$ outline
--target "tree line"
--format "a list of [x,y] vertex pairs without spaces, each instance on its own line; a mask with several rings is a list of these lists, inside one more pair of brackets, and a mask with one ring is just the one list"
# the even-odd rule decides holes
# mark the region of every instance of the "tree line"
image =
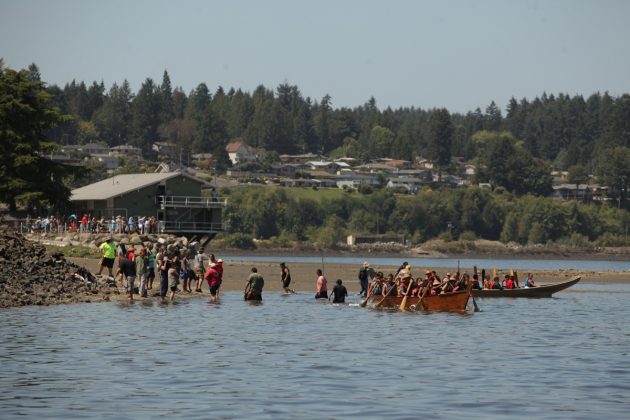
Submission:
[[[353,108],[345,107],[335,108],[330,94],[318,99],[304,97],[297,86],[285,82],[272,89],[260,85],[251,93],[239,89],[218,87],[213,93],[204,82],[188,93],[180,87],[173,88],[168,72],[164,71],[161,83],[147,77],[136,94],[132,91],[128,82],[114,83],[108,90],[103,82],[84,83],[73,80],[62,87],[51,85],[46,88],[59,112],[75,117],[60,125],[51,135],[51,139],[61,144],[101,141],[111,146],[127,143],[140,147],[148,153],[153,142],[161,140],[180,144],[195,152],[210,152],[224,146],[230,139],[242,138],[251,145],[280,153],[313,153],[360,158],[388,157],[409,160],[416,156],[441,158],[440,143],[433,141],[434,136],[447,141],[442,152],[470,160],[479,153],[473,138],[478,131],[510,132],[532,156],[552,163],[556,169],[564,170],[573,165],[583,165],[592,173],[596,172],[596,158],[601,152],[614,147],[630,147],[630,95],[612,96],[607,93],[595,93],[588,96],[544,93],[532,100],[511,98],[504,115],[493,100],[484,111],[478,108],[465,114],[451,113],[443,109],[426,109],[407,107],[379,109],[374,98]],[[444,113],[452,125],[439,134],[430,122],[435,113]]]
[[271,240],[278,245],[287,245],[294,241],[311,243],[324,247],[334,247],[344,242],[347,234],[402,234],[414,244],[437,238],[449,240],[473,240],[479,238],[524,244],[559,244],[582,249],[597,246],[627,246],[627,233],[630,226],[630,215],[627,211],[608,206],[595,206],[572,202],[562,202],[529,194],[521,196],[503,191],[490,191],[476,187],[461,189],[422,190],[413,196],[397,195],[386,189],[363,194],[348,190],[335,196],[318,198],[316,193],[310,196],[303,194],[292,194],[290,189],[257,187],[225,190],[229,197],[224,220],[232,237],[238,239],[237,246],[251,245],[251,238]]
[[[141,148],[146,156],[151,156],[151,145],[157,141],[167,141],[191,152],[208,152],[225,156],[224,147],[230,139],[241,138],[251,145],[268,150],[271,156],[286,153],[315,153],[338,157],[352,157],[362,161],[382,157],[410,160],[421,156],[432,160],[439,174],[458,171],[452,157],[459,156],[478,165],[477,182],[487,182],[513,193],[545,195],[551,191],[550,169],[569,170],[572,182],[585,183],[593,172],[612,189],[608,191],[622,207],[626,207],[630,180],[630,95],[613,96],[595,93],[585,99],[580,95],[543,95],[534,99],[510,99],[505,117],[494,101],[482,112],[480,108],[463,114],[450,112],[445,108],[425,109],[409,107],[379,109],[374,98],[359,106],[334,108],[332,96],[326,95],[318,100],[304,97],[297,86],[284,82],[273,90],[260,85],[251,93],[239,89],[218,87],[213,93],[204,82],[189,92],[173,86],[168,72],[164,71],[160,84],[148,77],[135,94],[126,80],[108,87],[102,82],[70,82],[61,87],[44,83],[36,64],[19,71],[9,69],[0,64],[7,94],[2,97],[2,105],[7,113],[2,122],[6,133],[22,130],[22,140],[33,141],[13,116],[15,100],[25,93],[17,87],[27,79],[32,82],[31,93],[39,98],[38,106],[53,118],[38,126],[37,141],[24,150],[10,142],[5,144],[7,156],[22,155],[21,161],[36,162],[34,152],[52,150],[53,144],[82,144],[99,141],[111,146],[128,143]],[[15,182],[25,170],[5,170],[10,182]],[[70,174],[57,173],[56,179],[78,178],[77,172],[66,169]],[[28,187],[19,186],[8,190],[19,191]],[[62,188],[60,198],[68,192]]]

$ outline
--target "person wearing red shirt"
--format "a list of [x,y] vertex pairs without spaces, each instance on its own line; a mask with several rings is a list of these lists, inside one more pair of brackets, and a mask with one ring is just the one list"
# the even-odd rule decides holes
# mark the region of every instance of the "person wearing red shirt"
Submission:
[[216,269],[216,263],[210,263],[208,268],[204,276],[208,283],[210,291],[210,302],[217,302],[217,292],[219,288],[220,284],[219,274]]
[[217,259],[215,265],[215,270],[217,271],[218,281],[218,286],[216,292],[216,298],[218,299],[222,282],[223,274],[223,267],[222,263],[223,263],[222,259]]

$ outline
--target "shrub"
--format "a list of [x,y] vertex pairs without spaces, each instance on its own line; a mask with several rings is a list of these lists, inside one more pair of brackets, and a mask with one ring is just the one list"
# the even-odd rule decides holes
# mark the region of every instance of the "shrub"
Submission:
[[229,235],[222,239],[223,246],[234,248],[243,249],[255,249],[256,246],[251,235],[244,233],[234,233]]
[[474,241],[477,239],[476,234],[472,231],[465,231],[460,234],[459,239],[465,241]]
[[608,247],[612,247],[623,246],[627,244],[625,237],[621,235],[617,235],[610,233],[604,233],[596,242],[599,246]]

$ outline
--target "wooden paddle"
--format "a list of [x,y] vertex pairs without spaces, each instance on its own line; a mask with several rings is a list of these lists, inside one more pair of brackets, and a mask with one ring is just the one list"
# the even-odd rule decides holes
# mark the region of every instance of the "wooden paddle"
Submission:
[[419,301],[418,302],[415,306],[415,311],[419,311],[422,306],[422,302],[424,298],[427,294],[428,292],[431,288],[431,284],[429,283],[428,282],[426,287],[425,285],[425,287]]
[[480,312],[480,310],[476,302],[474,297],[471,291],[471,296],[474,308],[474,312]]
[[399,308],[401,311],[405,311],[406,305],[407,300],[410,293],[411,293],[411,289],[412,279],[410,279],[408,284],[407,289]]
[[372,295],[373,287],[372,289],[371,284],[368,288],[368,292],[366,294],[366,298],[358,305],[361,307],[365,307],[367,304],[368,300]]
[[[473,302],[474,310],[475,312],[479,312],[480,310],[476,302],[474,297],[471,291],[471,297]],[[478,266],[474,266],[474,274],[478,276],[477,267]],[[479,283],[479,277],[477,280],[478,280]],[[479,285],[482,286],[482,283]]]
[[247,295],[248,293],[251,289],[251,283],[248,282],[245,288],[244,293],[244,300],[247,300]]
[[378,308],[386,299],[388,297],[392,294],[392,291],[396,290],[395,285],[387,292],[387,293],[374,307],[374,308]]

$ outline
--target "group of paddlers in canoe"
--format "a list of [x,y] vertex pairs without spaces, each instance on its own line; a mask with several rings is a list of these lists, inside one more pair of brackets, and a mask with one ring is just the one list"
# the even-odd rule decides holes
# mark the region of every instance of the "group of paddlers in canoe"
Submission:
[[[443,278],[434,270],[426,270],[424,278],[413,279],[409,263],[404,262],[395,274],[390,273],[385,277],[382,272],[373,272],[373,280],[368,289],[366,297],[371,295],[394,296],[421,296],[425,294],[432,296],[465,290],[468,284],[472,283],[472,290],[487,289],[512,289],[520,287],[517,272],[512,270],[501,280],[495,270],[491,279],[483,270],[481,274],[482,282],[480,281],[476,266],[472,277],[466,272],[462,273],[458,271],[452,274],[448,271]],[[528,273],[524,287],[536,287],[532,274]],[[369,263],[365,262],[362,269],[359,273],[360,282],[363,276],[362,271],[369,271]]]
[[467,272],[460,273],[459,269],[453,274],[447,273],[442,277],[434,270],[426,270],[424,277],[420,276],[414,279],[409,265],[406,261],[396,272],[386,276],[369,268],[369,264],[365,262],[359,273],[359,279],[363,285],[366,271],[373,279],[366,289],[365,298],[361,305],[373,307],[425,310],[465,311],[468,301],[471,297],[476,312],[479,308],[473,297],[551,297],[552,294],[576,284],[580,279],[579,275],[565,282],[541,286],[535,283],[532,274],[528,273],[523,286],[519,284],[518,274],[514,269],[504,275],[502,280],[497,274],[496,269],[492,269],[492,275],[487,275],[485,270],[478,271],[476,266],[471,277]]
[[460,274],[458,270],[454,275],[447,273],[442,279],[435,270],[426,270],[424,277],[420,276],[413,278],[410,265],[405,261],[395,273],[391,273],[385,276],[382,272],[378,272],[371,269],[368,262],[364,262],[359,274],[359,279],[362,284],[362,293],[365,281],[366,273],[373,278],[366,291],[365,295],[366,299],[362,302],[361,306],[389,308],[424,310],[447,310],[464,311],[474,285],[474,280],[478,285],[477,274],[472,278],[466,273]]

